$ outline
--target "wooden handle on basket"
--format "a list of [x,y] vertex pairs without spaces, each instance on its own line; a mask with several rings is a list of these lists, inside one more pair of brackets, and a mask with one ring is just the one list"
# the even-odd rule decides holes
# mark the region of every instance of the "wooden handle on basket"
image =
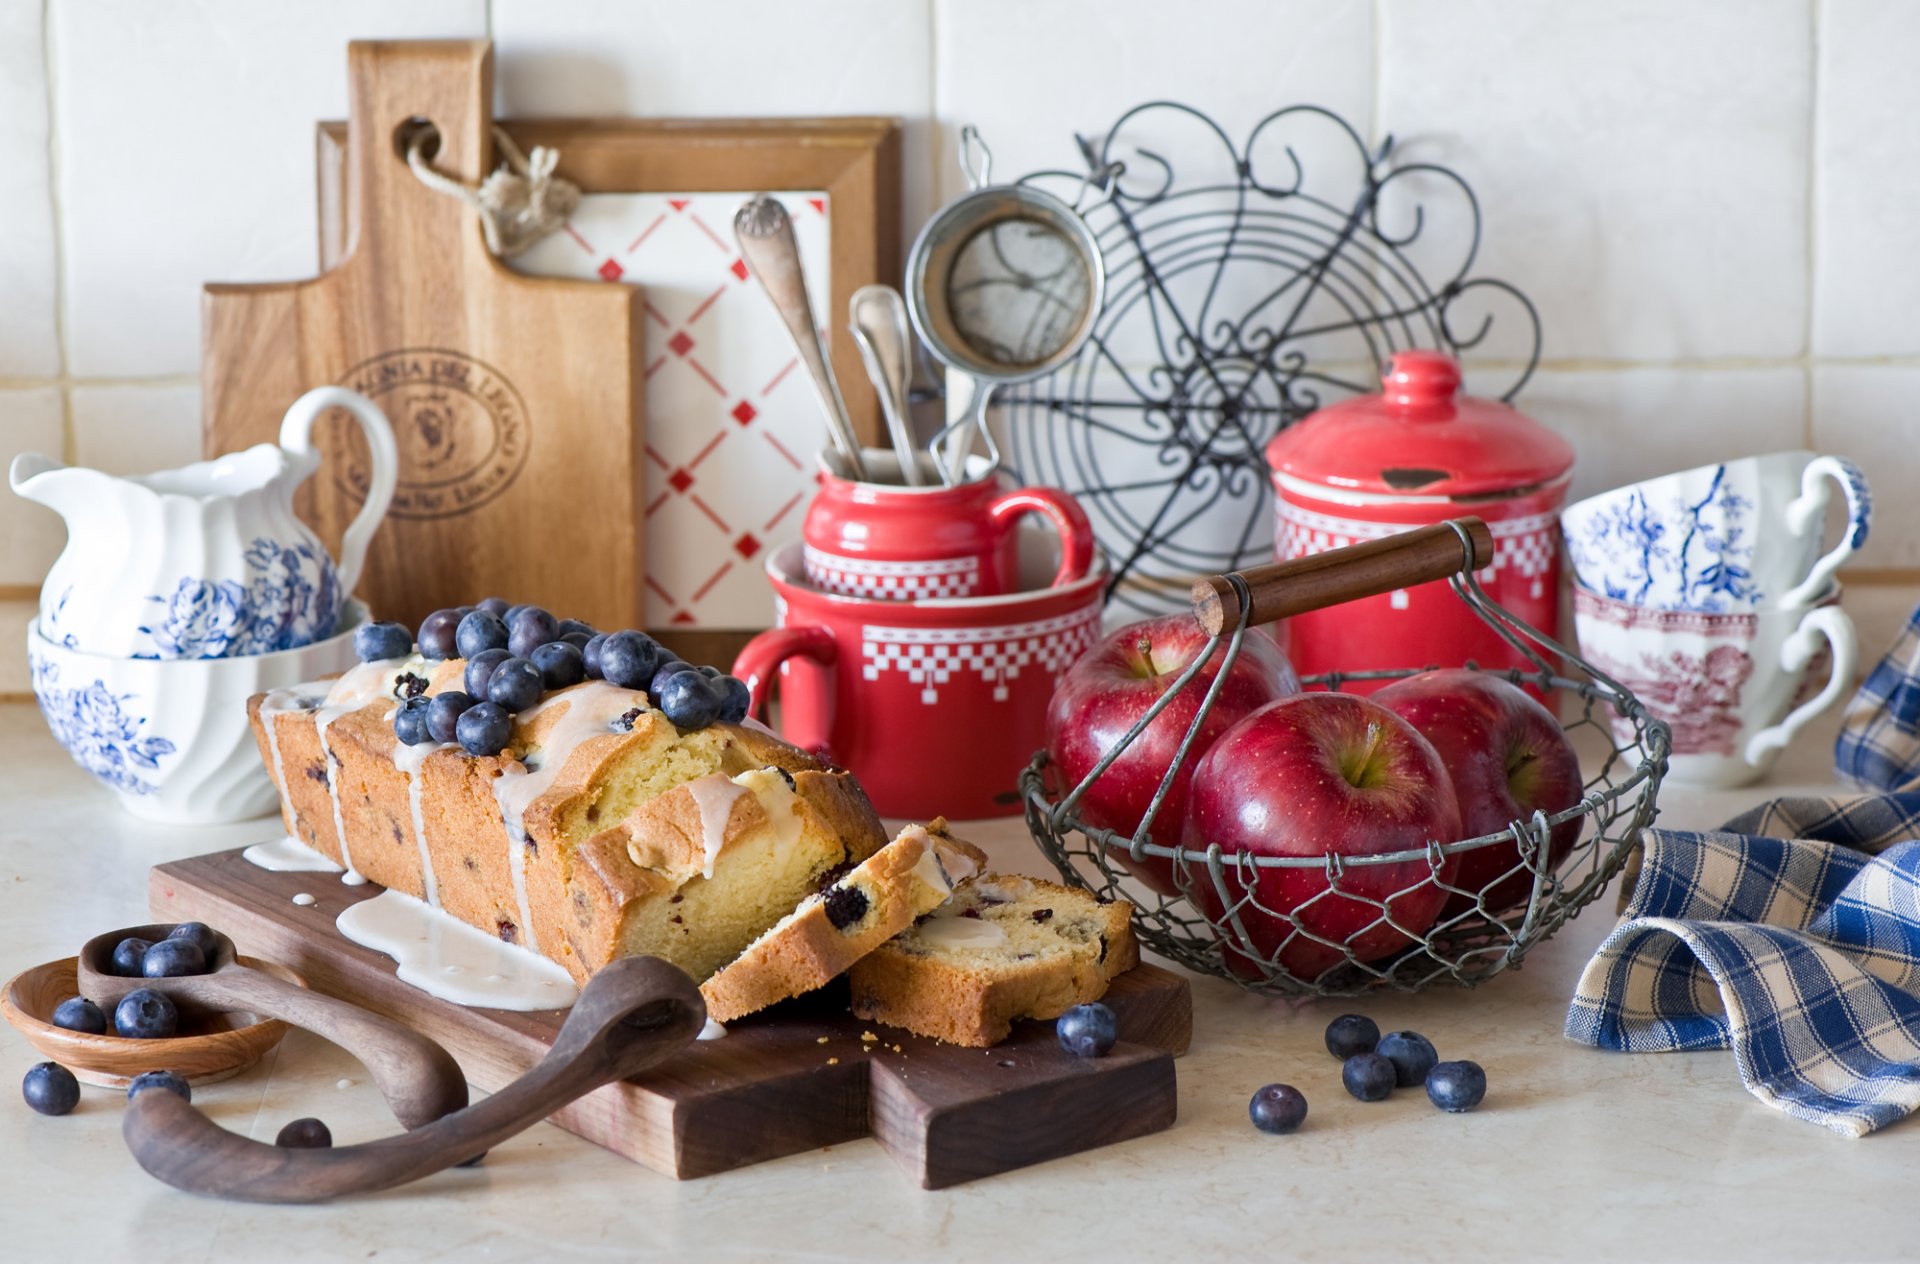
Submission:
[[[1368,542],[1237,573],[1250,590],[1251,604],[1246,623],[1251,626],[1483,568],[1491,563],[1495,547],[1491,531],[1481,519],[1468,517],[1418,528]],[[1223,575],[1195,582],[1192,593],[1194,615],[1209,636],[1233,631],[1240,623],[1239,604],[1231,576]],[[1464,531],[1472,551],[1468,557],[1455,523]]]

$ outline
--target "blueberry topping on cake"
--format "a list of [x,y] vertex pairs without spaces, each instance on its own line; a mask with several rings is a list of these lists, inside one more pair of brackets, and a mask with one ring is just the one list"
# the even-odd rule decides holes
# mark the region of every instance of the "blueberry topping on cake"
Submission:
[[469,657],[465,668],[463,681],[465,692],[476,699],[486,699],[488,695],[488,685],[495,669],[502,663],[510,659],[512,655],[504,648],[486,650]]
[[500,618],[486,611],[476,609],[461,620],[456,629],[456,644],[461,657],[470,659],[487,650],[507,648],[509,639],[507,626]]
[[610,634],[600,647],[599,662],[603,678],[619,687],[640,690],[648,687],[666,652],[650,637],[638,631],[624,630]]
[[420,653],[428,659],[439,660],[455,657],[458,651],[457,632],[461,617],[456,610],[442,609],[431,613],[421,624],[417,636]]
[[539,669],[531,660],[515,656],[495,667],[489,679],[487,700],[508,712],[523,711],[537,704],[544,690],[544,679]]
[[448,690],[432,698],[426,711],[426,726],[429,734],[435,742],[450,743],[457,740],[457,726],[461,717],[475,705],[476,700],[464,691]]
[[413,635],[404,625],[388,622],[365,624],[355,630],[353,640],[355,654],[360,662],[367,663],[407,657],[412,651]]
[[585,679],[584,658],[580,649],[564,641],[554,641],[540,646],[532,652],[531,660],[540,670],[547,689],[558,689],[577,684]]
[[529,607],[516,615],[508,624],[509,636],[506,647],[517,657],[530,657],[535,649],[557,639],[559,632],[558,622],[548,612],[537,607]]
[[423,696],[410,699],[394,713],[394,730],[396,738],[404,745],[417,745],[430,740],[427,721],[431,701]]
[[398,699],[407,700],[424,696],[430,683],[427,679],[412,672],[404,672],[395,679],[392,693]]
[[476,756],[491,756],[500,754],[511,741],[512,721],[507,711],[494,702],[474,703],[459,716],[455,728],[455,739],[468,754]]

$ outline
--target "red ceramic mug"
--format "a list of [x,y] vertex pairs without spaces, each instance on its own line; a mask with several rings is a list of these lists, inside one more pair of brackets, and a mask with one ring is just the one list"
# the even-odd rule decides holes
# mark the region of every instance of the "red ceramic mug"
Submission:
[[737,657],[732,671],[751,686],[755,714],[763,714],[775,672],[780,673],[784,737],[852,771],[881,815],[922,819],[937,815],[966,819],[1017,814],[1017,776],[1044,742],[1045,713],[1055,682],[1099,635],[1106,568],[1098,559],[1085,576],[1068,584],[979,598],[901,601],[855,598],[822,592],[803,581],[800,545],[795,543],[769,557],[766,568],[778,597],[779,627],[757,635]]
[[948,487],[931,478],[927,487],[904,486],[898,457],[890,450],[863,450],[863,462],[882,481],[860,482],[847,478],[837,454],[822,453],[820,486],[803,523],[805,579],[819,589],[841,595],[889,600],[989,596],[1019,589],[1018,524],[1027,514],[1041,514],[1052,522],[1060,538],[1060,564],[1051,584],[1057,587],[1083,579],[1092,565],[1096,540],[1085,512],[1068,492],[1042,487],[1018,488],[984,458],[974,458],[968,482]]

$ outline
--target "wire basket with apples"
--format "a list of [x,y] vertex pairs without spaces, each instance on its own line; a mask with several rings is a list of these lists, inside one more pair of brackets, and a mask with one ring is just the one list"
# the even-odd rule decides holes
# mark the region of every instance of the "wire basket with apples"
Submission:
[[[1671,735],[1630,692],[1491,601],[1474,576],[1493,559],[1493,535],[1480,519],[1467,518],[1195,584],[1194,610],[1109,635],[1062,677],[1049,717],[1049,742],[1021,777],[1031,834],[1066,880],[1099,896],[1131,901],[1142,943],[1171,960],[1264,993],[1348,996],[1381,987],[1413,991],[1440,984],[1476,985],[1515,965],[1603,891],[1653,820]],[[1527,666],[1338,673],[1297,680],[1260,624],[1442,578]],[[1177,667],[1156,673],[1154,653]]]

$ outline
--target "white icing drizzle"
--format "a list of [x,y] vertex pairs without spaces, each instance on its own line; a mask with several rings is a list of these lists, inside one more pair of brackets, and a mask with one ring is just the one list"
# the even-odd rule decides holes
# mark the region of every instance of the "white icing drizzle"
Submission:
[[342,872],[341,867],[319,852],[290,836],[250,845],[243,852],[243,858],[258,867],[275,872]]
[[990,920],[953,916],[932,918],[919,926],[917,933],[924,942],[936,948],[992,949],[1008,944],[1007,932]]
[[526,725],[550,707],[564,701],[566,708],[535,750],[530,750],[521,762],[526,771],[506,771],[494,779],[494,791],[509,840],[508,862],[519,913],[522,940],[528,951],[539,951],[530,915],[525,872],[527,835],[524,815],[533,802],[550,787],[578,746],[590,738],[613,733],[612,722],[634,708],[647,709],[646,695],[599,681],[591,681],[551,694],[516,718],[518,725]]
[[393,757],[394,766],[409,778],[408,792],[411,821],[420,857],[424,898],[429,905],[439,907],[437,883],[425,834],[423,803],[422,768],[427,757],[436,751],[454,749],[454,743],[423,742],[412,746],[396,741]]
[[353,869],[347,869],[341,879],[342,885],[353,886],[367,885],[369,880],[364,875]]
[[727,1029],[723,1024],[709,1017],[696,1039],[700,1041],[708,1041],[722,1039],[727,1035]]
[[316,903],[316,897],[309,893],[305,892],[300,892],[291,897],[291,902],[298,906],[310,906]]
[[356,903],[341,913],[335,923],[346,938],[392,957],[398,964],[398,978],[436,997],[461,1005],[519,1011],[561,1009],[570,1006],[578,996],[569,973],[562,967],[522,947],[505,942],[403,893],[390,890]]
[[328,729],[340,717],[386,698],[392,699],[395,685],[401,676],[420,668],[415,674],[426,675],[426,660],[415,655],[402,659],[391,659],[360,663],[332,683],[321,706],[314,713],[317,737],[326,765],[326,781],[342,862],[348,870],[348,883],[353,886],[356,877],[345,827],[336,773],[341,766],[332,754],[327,738]]
[[258,714],[267,738],[273,780],[282,797],[283,806],[287,801],[287,785],[274,717],[282,714],[306,709],[311,696],[298,687],[271,689],[264,697]]
[[726,842],[726,826],[736,803],[750,792],[747,787],[717,772],[684,783],[697,808],[700,817],[704,858],[702,876],[710,881],[713,877],[715,861]]

